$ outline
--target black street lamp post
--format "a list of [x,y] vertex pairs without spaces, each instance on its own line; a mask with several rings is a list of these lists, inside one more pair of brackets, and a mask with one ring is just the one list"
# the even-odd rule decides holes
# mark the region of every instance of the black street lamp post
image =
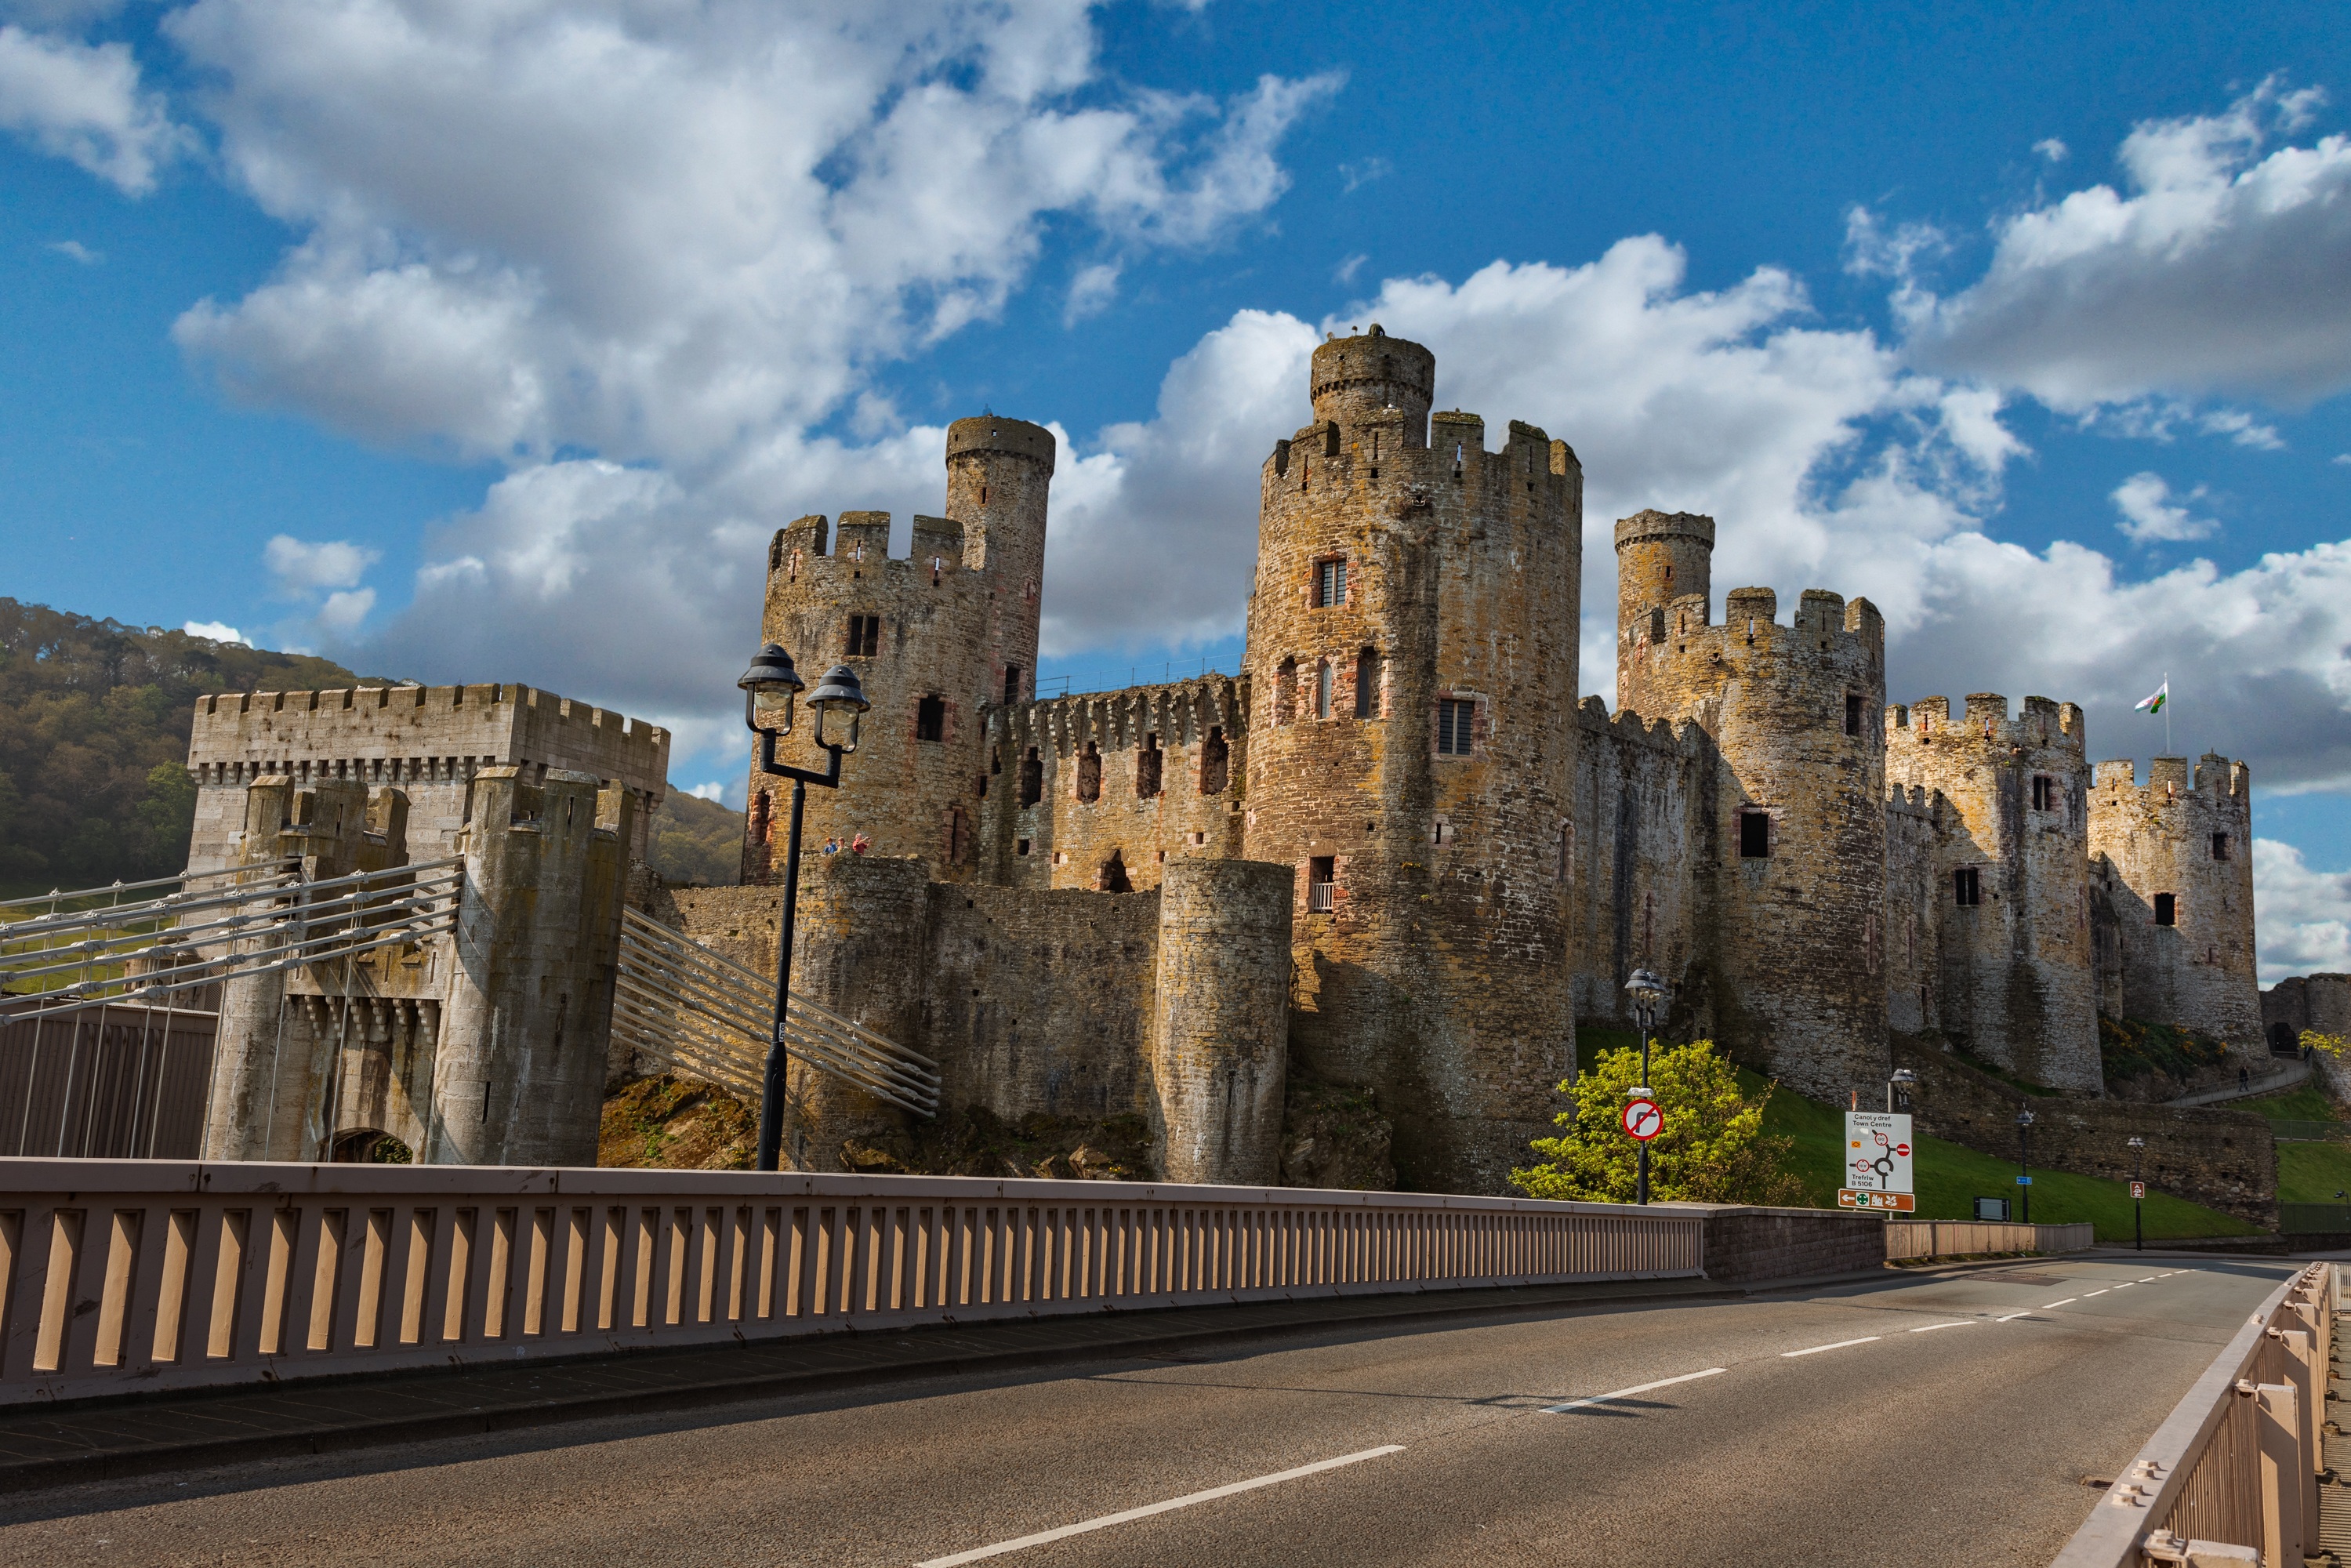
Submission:
[[2034,1114],[2029,1110],[2019,1113],[2015,1120],[2020,1140],[2020,1189],[2022,1223],[2031,1224],[2030,1209],[2031,1186],[2029,1171],[2029,1132],[2034,1121]]
[[[1641,1035],[1641,1084],[1632,1091],[1632,1098],[1651,1098],[1653,1091],[1648,1087],[1651,1038],[1656,1022],[1658,1007],[1667,990],[1666,981],[1645,968],[1636,968],[1626,984]],[[1649,1200],[1649,1140],[1637,1140],[1636,1204],[1646,1206]]]
[[[843,664],[830,671],[808,702],[818,715],[813,742],[828,754],[828,768],[821,773],[777,763],[776,741],[793,730],[795,697],[806,685],[780,644],[766,643],[737,684],[745,692],[745,725],[761,738],[758,765],[762,773],[793,780],[781,912],[772,1036],[765,1064],[756,1166],[761,1171],[779,1170],[783,1108],[786,1097],[788,993],[796,922],[797,894],[806,786],[839,788],[842,755],[856,750],[862,714],[871,708],[854,672]],[[835,707],[848,713],[851,730],[845,742],[826,739],[826,719]],[[758,706],[781,699],[782,723],[772,727],[759,724]]]
[[2127,1146],[2132,1150],[2134,1165],[2133,1170],[2135,1250],[2143,1250],[2143,1189],[2142,1159],[2145,1139],[2136,1135],[2127,1139]]
[[1903,1068],[1893,1071],[1886,1086],[1886,1109],[1889,1113],[1907,1113],[1910,1109],[1910,1102],[1919,1082],[1914,1070]]

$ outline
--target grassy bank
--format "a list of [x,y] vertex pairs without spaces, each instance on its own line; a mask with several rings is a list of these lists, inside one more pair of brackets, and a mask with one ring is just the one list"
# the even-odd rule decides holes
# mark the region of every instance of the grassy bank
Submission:
[[[1975,1197],[2007,1197],[2018,1212],[2017,1164],[1939,1139],[1925,1136],[1916,1141],[1914,1169],[1917,1218],[1971,1219]],[[1784,1167],[1804,1184],[1810,1204],[1834,1207],[1843,1164],[1843,1107],[1820,1104],[1782,1087],[1773,1092],[1765,1117],[1766,1133],[1787,1136],[1793,1145]],[[2031,1170],[2032,1220],[2041,1223],[2091,1222],[2100,1240],[2127,1240],[2133,1236],[2133,1204],[2126,1183],[2035,1167]],[[2152,1191],[2144,1208],[2145,1235],[2152,1239],[2257,1234],[2256,1228],[2230,1215]],[[2307,1150],[2341,1164],[2342,1178],[2323,1174],[2315,1162],[2296,1176],[2328,1184],[2306,1201],[2332,1201],[2336,1187],[2351,1190],[2351,1145],[2281,1145],[2281,1197],[2304,1201],[2283,1188],[2287,1154]],[[1584,1029],[1579,1031],[1579,1057],[1586,1062],[1601,1050],[1638,1045],[1636,1036]],[[1741,1082],[1751,1094],[1766,1086],[1762,1078],[1742,1069]]]

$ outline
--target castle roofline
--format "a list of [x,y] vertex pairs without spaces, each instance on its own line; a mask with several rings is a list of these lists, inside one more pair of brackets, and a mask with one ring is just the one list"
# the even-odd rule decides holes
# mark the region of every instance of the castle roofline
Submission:
[[1618,520],[1614,526],[1614,544],[1618,549],[1643,539],[1667,538],[1689,538],[1700,541],[1710,549],[1716,541],[1716,520],[1709,516],[1679,512],[1668,513],[1648,508]]
[[956,419],[948,428],[946,455],[950,464],[958,456],[983,454],[1008,455],[1040,462],[1049,476],[1055,467],[1058,444],[1050,429],[1028,422],[991,414]]

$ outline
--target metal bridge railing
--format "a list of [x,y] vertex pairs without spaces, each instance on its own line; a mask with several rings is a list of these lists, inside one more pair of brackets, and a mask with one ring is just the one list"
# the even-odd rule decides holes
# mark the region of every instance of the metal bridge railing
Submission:
[[1275,1299],[1701,1275],[1706,1212],[1448,1196],[1115,1183],[767,1173],[0,1158],[0,1404],[670,1345],[705,1344],[826,1332]]
[[12,994],[8,1016],[22,1020],[110,1004],[159,1004],[169,996],[216,985],[224,979],[349,959],[388,946],[417,943],[454,932],[463,874],[462,861],[455,858],[314,881],[304,878],[296,862],[0,903],[0,990]]
[[2332,1263],[2314,1263],[2278,1288],[2233,1337],[2064,1547],[2052,1568],[2138,1568],[2142,1565],[2245,1562],[2299,1565],[2316,1542],[2318,1491],[2334,1317],[2338,1305],[2339,1275]]
[[[649,1060],[674,1061],[702,1076],[758,1098],[772,1026],[774,981],[703,947],[680,933],[631,908],[624,915],[612,1022],[613,1035]],[[828,1073],[921,1116],[936,1115],[941,1079],[933,1060],[795,995],[789,1001],[787,1050]]]

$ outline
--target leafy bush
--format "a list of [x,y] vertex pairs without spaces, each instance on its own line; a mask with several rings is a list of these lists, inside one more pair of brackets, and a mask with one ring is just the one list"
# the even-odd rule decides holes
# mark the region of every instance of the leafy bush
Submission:
[[[1792,1155],[1791,1139],[1764,1132],[1764,1114],[1775,1085],[1750,1096],[1741,1087],[1736,1067],[1708,1040],[1653,1051],[1648,1086],[1664,1116],[1665,1129],[1651,1144],[1650,1195],[1653,1200],[1780,1205],[1804,1202],[1804,1183],[1783,1168]],[[1511,1173],[1512,1184],[1538,1199],[1632,1202],[1636,1191],[1636,1144],[1621,1129],[1621,1109],[1641,1073],[1637,1050],[1603,1051],[1574,1082],[1561,1085],[1576,1102],[1574,1110],[1556,1117],[1563,1135],[1533,1141],[1532,1148],[1546,1163]]]

